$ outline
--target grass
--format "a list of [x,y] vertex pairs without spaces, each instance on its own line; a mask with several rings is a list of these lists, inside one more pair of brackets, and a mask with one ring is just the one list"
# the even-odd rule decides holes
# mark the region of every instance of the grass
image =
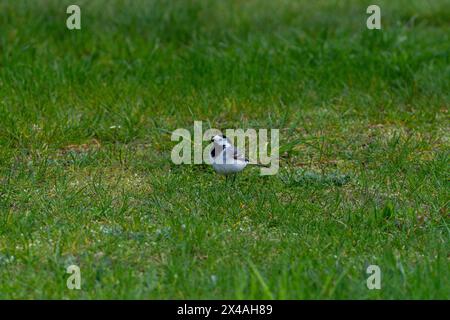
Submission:
[[[382,11],[382,31],[366,29],[368,1],[190,1],[95,0],[77,1],[82,11],[82,31],[66,30],[66,7],[75,1],[29,0],[2,0],[0,10],[0,298],[82,299],[86,298],[265,299],[449,299],[449,139],[448,113],[450,86],[450,1],[377,1]],[[262,177],[256,168],[247,168],[231,188],[206,165],[174,165],[169,158],[173,146],[168,133],[178,128],[192,129],[194,120],[201,120],[216,128],[280,128],[281,164],[279,175]],[[82,290],[67,290],[65,268],[74,263],[81,268]],[[382,290],[368,290],[366,268],[373,263],[381,267]]]

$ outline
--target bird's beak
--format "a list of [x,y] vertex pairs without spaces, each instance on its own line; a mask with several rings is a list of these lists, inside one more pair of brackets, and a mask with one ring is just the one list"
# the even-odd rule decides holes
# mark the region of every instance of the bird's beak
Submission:
[[214,142],[214,138],[211,138],[211,142]]

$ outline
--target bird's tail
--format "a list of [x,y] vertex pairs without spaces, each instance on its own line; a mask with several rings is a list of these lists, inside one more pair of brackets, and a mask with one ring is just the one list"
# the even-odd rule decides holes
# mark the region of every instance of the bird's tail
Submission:
[[263,164],[259,163],[249,163],[250,165],[254,165],[258,167],[270,168],[270,166],[268,165]]

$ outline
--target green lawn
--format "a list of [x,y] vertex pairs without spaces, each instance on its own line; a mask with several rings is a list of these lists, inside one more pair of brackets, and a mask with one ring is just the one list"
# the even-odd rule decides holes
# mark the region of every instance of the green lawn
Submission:
[[[0,298],[41,298],[64,299],[103,298],[147,299],[162,298],[387,299],[450,298],[449,189],[450,0],[376,1],[381,7],[382,30],[366,29],[366,8],[375,1],[239,0],[230,1],[56,0],[0,0]],[[206,165],[174,165],[169,156],[174,145],[169,134],[178,127],[192,130],[194,119],[216,128],[280,128],[281,161],[278,175],[260,177],[258,168],[247,168],[232,185]],[[82,31],[69,31],[66,27],[66,7],[75,2],[82,7]],[[382,269],[382,290],[367,290],[367,267],[373,263]],[[66,289],[66,267],[75,263],[81,268],[81,290]]]

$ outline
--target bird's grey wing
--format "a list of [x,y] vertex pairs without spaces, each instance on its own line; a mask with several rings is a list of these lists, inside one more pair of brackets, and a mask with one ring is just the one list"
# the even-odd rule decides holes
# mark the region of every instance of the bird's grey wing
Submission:
[[234,160],[247,161],[248,163],[248,159],[241,153],[239,149],[233,146],[229,147],[230,151],[229,149],[230,154]]

